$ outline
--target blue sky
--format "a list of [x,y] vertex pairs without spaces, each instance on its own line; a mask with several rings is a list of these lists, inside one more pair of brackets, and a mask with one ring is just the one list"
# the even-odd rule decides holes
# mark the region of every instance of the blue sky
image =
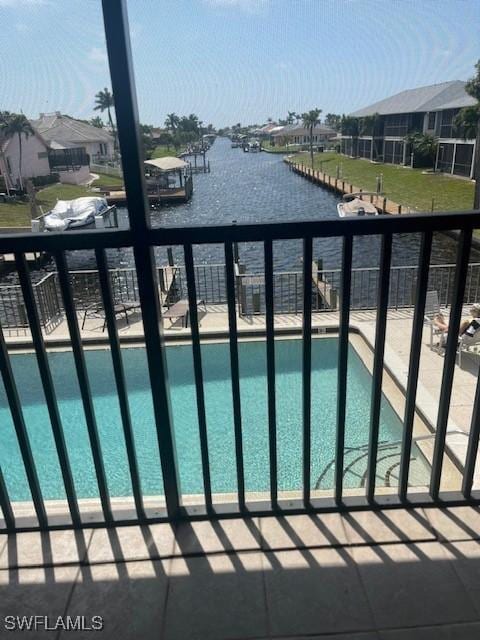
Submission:
[[[285,117],[287,110],[303,111],[317,106],[326,112],[346,113],[407,88],[472,76],[474,63],[480,58],[480,0],[129,0],[128,5],[141,121],[161,126],[167,112],[197,113],[204,122],[220,126],[236,123],[260,123],[269,118]],[[80,117],[91,117],[95,92],[109,83],[100,0],[0,0],[0,108],[36,116],[41,111],[59,111]]]

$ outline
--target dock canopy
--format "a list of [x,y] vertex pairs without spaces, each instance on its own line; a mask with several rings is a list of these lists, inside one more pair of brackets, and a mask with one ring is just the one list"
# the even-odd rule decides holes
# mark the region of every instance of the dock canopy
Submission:
[[143,161],[147,165],[152,166],[164,172],[181,170],[189,165],[182,159],[175,157],[164,157]]

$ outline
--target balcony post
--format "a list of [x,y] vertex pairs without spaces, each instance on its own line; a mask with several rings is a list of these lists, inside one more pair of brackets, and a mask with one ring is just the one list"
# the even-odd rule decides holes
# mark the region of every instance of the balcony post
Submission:
[[149,210],[146,193],[140,142],[139,121],[133,70],[126,0],[102,0],[106,40],[115,106],[119,143],[121,152],[132,243],[138,279],[138,284],[153,402],[167,511],[170,519],[178,518],[180,507],[178,470],[173,432],[164,337],[158,294],[158,284],[155,272],[155,259],[149,236],[150,228]]

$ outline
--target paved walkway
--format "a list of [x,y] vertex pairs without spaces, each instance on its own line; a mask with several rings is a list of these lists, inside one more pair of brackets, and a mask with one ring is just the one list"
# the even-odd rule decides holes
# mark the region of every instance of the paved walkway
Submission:
[[[447,510],[431,509],[409,511],[391,510],[377,514],[363,512],[341,515],[274,517],[181,524],[174,528],[168,524],[79,531],[59,531],[48,534],[29,533],[0,537],[0,637],[10,637],[6,630],[18,616],[41,616],[39,624],[57,625],[60,615],[66,625],[68,615],[84,627],[103,624],[100,638],[130,640],[203,640],[284,638],[294,640],[473,640],[480,637],[480,511],[466,507]],[[92,639],[98,635],[92,631],[59,632],[21,631],[11,637]]]

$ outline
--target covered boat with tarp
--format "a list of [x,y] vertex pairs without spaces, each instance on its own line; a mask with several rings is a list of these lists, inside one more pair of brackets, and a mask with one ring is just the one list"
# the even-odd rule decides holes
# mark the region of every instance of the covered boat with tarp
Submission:
[[43,228],[48,231],[62,231],[86,226],[94,223],[96,216],[105,214],[109,208],[109,206],[106,199],[101,197],[87,197],[78,198],[71,200],[58,200],[53,209],[42,216],[43,220]]
[[348,217],[365,216],[378,215],[378,209],[374,204],[363,199],[366,196],[373,196],[377,197],[377,194],[363,192],[359,193],[345,194],[341,202],[337,204],[337,210],[339,217]]

